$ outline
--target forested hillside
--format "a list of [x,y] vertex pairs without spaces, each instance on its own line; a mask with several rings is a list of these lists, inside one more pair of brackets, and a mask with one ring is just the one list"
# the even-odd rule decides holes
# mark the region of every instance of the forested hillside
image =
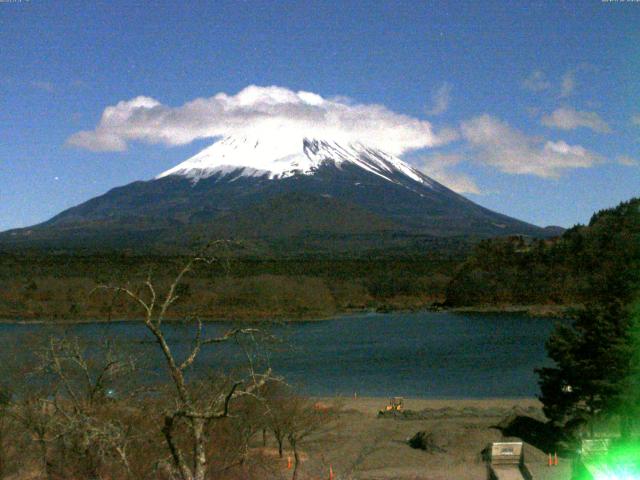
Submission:
[[563,305],[583,304],[586,300],[594,300],[593,295],[607,296],[607,290],[615,289],[618,296],[627,297],[627,290],[637,289],[640,282],[640,198],[635,198],[616,207],[595,213],[587,226],[578,225],[566,231],[561,237],[551,240],[533,240],[520,237],[487,240],[479,243],[469,258],[458,267],[447,289],[446,305],[453,306],[558,304]]

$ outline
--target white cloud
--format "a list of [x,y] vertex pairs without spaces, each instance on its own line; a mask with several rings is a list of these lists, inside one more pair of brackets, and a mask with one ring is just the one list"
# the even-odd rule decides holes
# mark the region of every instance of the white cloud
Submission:
[[432,97],[432,107],[428,109],[426,113],[433,116],[439,115],[443,113],[448,110],[451,98],[451,92],[452,88],[450,83],[444,82],[438,89],[433,92]]
[[540,70],[534,70],[523,82],[522,86],[526,89],[532,91],[537,92],[546,90],[551,87],[551,82],[547,78],[544,72]]
[[525,174],[548,178],[558,178],[565,170],[590,167],[602,161],[599,156],[578,145],[570,145],[563,141],[555,142],[527,135],[490,115],[485,114],[462,123],[461,127],[462,135],[476,151],[476,160],[510,174]]
[[482,194],[481,190],[473,178],[466,174],[451,169],[463,161],[463,156],[456,154],[434,154],[432,155],[424,155],[413,161],[414,164],[427,175],[454,191],[461,194],[469,193],[474,194]]
[[612,131],[609,126],[596,112],[580,111],[570,108],[558,108],[550,114],[542,117],[541,122],[544,126],[566,130],[573,130],[580,127],[584,127],[600,133],[608,133]]
[[566,97],[572,95],[574,91],[576,86],[575,75],[574,71],[570,71],[566,72],[562,77],[561,84],[561,90],[560,97]]
[[30,83],[32,87],[45,91],[50,93],[54,91],[54,86],[51,82],[45,81],[31,81]]
[[631,157],[626,155],[622,155],[622,156],[617,157],[617,162],[621,165],[631,167],[635,167],[640,166],[640,161],[637,160]]
[[640,114],[634,114],[636,115],[632,115],[631,120],[632,124],[640,126]]
[[303,135],[334,139],[340,141],[360,141],[383,149],[392,154],[400,154],[407,151],[440,145],[455,138],[458,134],[451,130],[435,133],[430,122],[394,112],[379,104],[358,104],[343,98],[325,98],[310,92],[295,92],[285,88],[274,86],[266,87],[250,86],[234,95],[219,93],[209,98],[198,98],[178,107],[167,106],[152,98],[142,96],[107,107],[95,129],[76,133],[67,140],[68,144],[96,151],[121,151],[126,149],[129,141],[140,141],[170,145],[183,145],[202,138],[217,138],[233,134],[266,135]]

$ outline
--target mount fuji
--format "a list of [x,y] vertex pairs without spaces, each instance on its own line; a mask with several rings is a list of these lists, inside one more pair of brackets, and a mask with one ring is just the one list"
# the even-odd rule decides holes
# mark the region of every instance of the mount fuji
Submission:
[[270,179],[281,179],[297,175],[313,175],[324,165],[330,163],[338,167],[347,164],[352,164],[393,183],[393,173],[399,173],[418,183],[434,183],[430,179],[397,158],[358,143],[349,143],[343,146],[335,142],[304,138],[293,141],[289,138],[281,139],[265,139],[245,137],[228,137],[212,145],[193,157],[171,169],[160,174],[157,179],[177,174],[196,181],[219,174],[221,177],[234,176],[264,177]]
[[41,224],[0,234],[0,245],[45,245],[63,247],[135,247],[165,245],[184,246],[196,236],[252,239],[285,242],[314,239],[316,243],[366,239],[368,246],[381,247],[389,238],[442,237],[469,237],[482,238],[515,234],[539,237],[550,236],[547,230],[481,207],[437,182],[398,158],[363,144],[299,136],[231,136],[222,139],[187,160],[147,181],[139,181],[117,188],[63,212]]

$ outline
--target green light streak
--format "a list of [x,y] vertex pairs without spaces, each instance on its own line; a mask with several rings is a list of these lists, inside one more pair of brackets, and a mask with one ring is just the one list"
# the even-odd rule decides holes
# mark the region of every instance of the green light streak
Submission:
[[633,443],[634,444],[621,445],[611,450],[608,454],[585,460],[585,465],[594,480],[640,480],[640,445]]
[[611,469],[605,466],[605,470],[598,471],[594,472],[594,480],[638,480],[640,477],[640,471],[630,471],[623,467]]

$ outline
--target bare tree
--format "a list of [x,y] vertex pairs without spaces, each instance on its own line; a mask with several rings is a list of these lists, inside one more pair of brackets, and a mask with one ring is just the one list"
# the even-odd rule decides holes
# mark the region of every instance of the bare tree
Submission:
[[306,397],[296,394],[290,386],[280,382],[270,382],[265,388],[265,405],[266,409],[265,416],[266,425],[273,435],[277,443],[279,455],[282,459],[285,439],[291,448],[294,458],[293,480],[297,478],[301,461],[300,452],[300,446],[311,435],[330,425],[339,407],[335,405],[330,406],[320,403],[315,403]]
[[[264,417],[266,428],[272,433],[277,444],[279,458],[283,458],[284,443],[287,437],[289,417],[288,406],[291,393],[287,385],[277,382],[269,382],[265,387],[263,394],[265,398],[265,415]],[[265,443],[263,434],[263,444]]]
[[299,448],[301,443],[310,436],[329,424],[332,418],[333,409],[321,404],[314,404],[310,399],[297,395],[293,395],[290,399],[288,407],[289,419],[287,426],[287,439],[293,451],[294,457],[294,468],[292,480],[296,480],[300,465],[300,455]]
[[[191,320],[195,327],[190,350],[181,358],[168,342],[164,326],[168,311],[179,298],[178,290],[185,277],[198,264],[210,265],[222,261],[220,257],[208,254],[212,246],[226,246],[228,242],[213,242],[204,252],[189,259],[176,276],[164,295],[160,294],[149,275],[140,291],[127,287],[102,287],[127,296],[140,306],[144,315],[142,321],[153,337],[162,354],[172,386],[173,393],[172,397],[173,405],[165,412],[162,430],[177,476],[182,480],[205,480],[208,468],[207,447],[209,430],[212,422],[229,416],[231,402],[241,396],[256,395],[271,373],[270,369],[258,374],[249,360],[249,372],[244,379],[236,380],[226,377],[216,383],[214,394],[201,395],[201,382],[190,380],[186,373],[193,368],[196,360],[203,350],[246,337],[252,338],[260,332],[254,328],[231,328],[221,335],[208,337],[204,335],[202,321],[198,318]],[[181,441],[181,432],[185,429],[189,441]]]
[[35,435],[35,440],[40,447],[43,466],[47,479],[51,477],[52,466],[49,450],[55,447],[59,462],[59,468],[70,474],[79,474],[102,479],[101,470],[112,466],[114,458],[124,469],[122,476],[133,477],[127,452],[127,448],[133,437],[132,425],[122,421],[123,410],[134,393],[127,386],[136,368],[133,358],[118,350],[110,340],[101,341],[98,348],[91,348],[77,338],[51,336],[37,352],[39,359],[29,381],[34,385],[39,385],[39,394],[34,392],[17,403],[15,410],[17,418]]

